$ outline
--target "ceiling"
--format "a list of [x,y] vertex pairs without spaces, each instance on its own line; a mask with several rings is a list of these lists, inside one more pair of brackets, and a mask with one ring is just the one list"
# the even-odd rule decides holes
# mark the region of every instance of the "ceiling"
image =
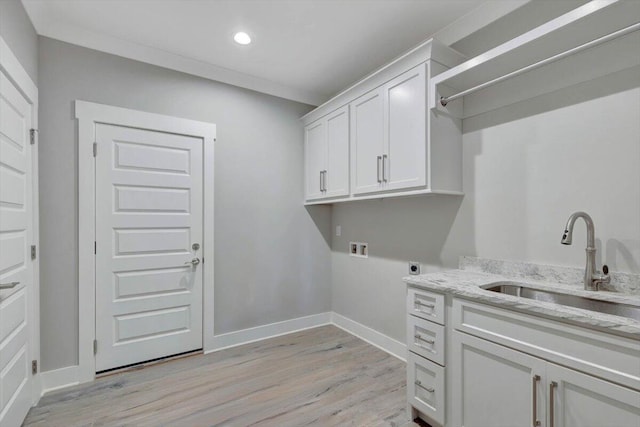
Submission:
[[[478,7],[483,0],[68,0],[22,0],[38,33],[45,36],[209,78],[310,104],[317,105]],[[246,47],[232,42],[236,31],[247,31],[254,42]]]

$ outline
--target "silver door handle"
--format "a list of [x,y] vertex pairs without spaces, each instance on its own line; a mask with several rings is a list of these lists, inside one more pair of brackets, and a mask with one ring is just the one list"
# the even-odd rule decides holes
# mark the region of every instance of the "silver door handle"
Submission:
[[185,262],[184,264],[187,265],[191,265],[195,267],[196,266],[200,263],[200,259],[196,257],[197,258],[194,258],[190,261]]
[[388,181],[386,177],[387,173],[386,172],[386,165],[388,158],[388,157],[386,154],[382,156],[382,179],[385,183],[386,182]]
[[377,182],[380,183],[382,182],[380,175],[381,166],[382,156],[377,156]]
[[539,375],[533,375],[532,380],[532,392],[533,396],[532,403],[532,414],[533,412],[532,426],[535,427],[540,426],[541,422],[537,418],[537,384],[541,378]]
[[0,284],[0,290],[11,289],[15,287],[21,283],[19,281],[15,281],[15,282]]
[[558,384],[554,381],[552,381],[549,385],[549,427],[554,427],[555,421],[555,408],[554,406],[555,402],[555,398],[554,394]]
[[423,385],[422,384],[420,380],[416,380],[415,383],[415,385],[421,388],[430,393],[432,393],[436,390],[434,388],[430,388]]

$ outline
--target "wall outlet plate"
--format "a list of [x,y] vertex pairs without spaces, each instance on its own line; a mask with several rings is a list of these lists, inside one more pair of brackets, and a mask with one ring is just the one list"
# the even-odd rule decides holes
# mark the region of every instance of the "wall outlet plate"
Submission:
[[420,263],[418,262],[409,261],[409,274],[412,275],[419,275],[420,273]]
[[350,242],[349,245],[349,252],[350,256],[362,258],[368,258],[369,248],[367,243],[359,242]]

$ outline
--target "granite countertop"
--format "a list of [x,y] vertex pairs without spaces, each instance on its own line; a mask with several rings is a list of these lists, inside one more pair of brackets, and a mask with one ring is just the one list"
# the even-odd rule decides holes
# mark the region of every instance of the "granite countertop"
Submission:
[[559,320],[595,329],[602,330],[640,340],[640,321],[629,318],[596,312],[553,303],[528,299],[486,290],[481,287],[499,281],[517,282],[523,286],[586,297],[599,300],[626,304],[640,307],[640,294],[605,291],[584,291],[579,284],[560,283],[569,275],[558,274],[557,268],[552,281],[547,280],[547,275],[534,275],[534,278],[521,274],[504,274],[504,271],[513,272],[513,263],[508,264],[508,268],[491,268],[501,274],[477,270],[487,270],[486,266],[480,265],[479,259],[465,258],[461,260],[461,269],[444,271],[402,278],[404,282],[410,285],[432,291],[451,294],[473,300]]

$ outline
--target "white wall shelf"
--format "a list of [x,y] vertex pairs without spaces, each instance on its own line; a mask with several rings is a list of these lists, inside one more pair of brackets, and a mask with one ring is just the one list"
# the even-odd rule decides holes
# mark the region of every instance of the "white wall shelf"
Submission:
[[[429,94],[429,108],[448,111],[460,118],[467,118],[628,68],[640,65],[640,55],[638,49],[640,42],[640,2],[632,0],[594,0],[442,73],[431,79]],[[463,103],[449,102],[447,106],[441,105],[441,97],[457,98],[459,93],[464,93]]]

